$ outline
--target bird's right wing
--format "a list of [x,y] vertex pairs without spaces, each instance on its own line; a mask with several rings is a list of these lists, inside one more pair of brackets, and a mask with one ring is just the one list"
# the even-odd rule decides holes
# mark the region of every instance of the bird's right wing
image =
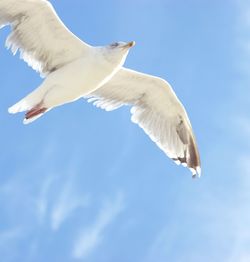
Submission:
[[200,175],[200,160],[198,151],[191,125],[185,110],[168,83],[164,80],[160,78],[144,74],[128,69],[122,68],[109,82],[92,93],[88,97],[88,101],[93,102],[96,106],[109,111],[120,107],[125,104],[132,105],[131,114],[132,112],[132,121],[138,124],[163,151],[178,164],[181,163],[186,166],[191,170],[193,175]]
[[39,71],[43,76],[82,56],[88,50],[89,46],[78,38],[70,31],[66,27],[57,15],[52,5],[46,0],[0,0],[0,28],[6,25],[11,25],[12,31],[6,41],[6,46],[11,49],[14,54],[19,50],[21,58],[25,60],[34,70]]

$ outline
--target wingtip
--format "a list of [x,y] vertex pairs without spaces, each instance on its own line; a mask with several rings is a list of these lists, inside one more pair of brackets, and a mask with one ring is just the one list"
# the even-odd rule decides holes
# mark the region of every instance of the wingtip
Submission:
[[192,178],[198,178],[196,177],[200,178],[201,176],[201,170],[200,166],[198,166],[194,168],[190,168],[190,169],[192,173]]
[[187,163],[187,159],[186,158],[182,158],[178,157],[180,158],[172,158],[172,159],[177,165],[181,165],[180,164],[184,167],[188,168],[191,172],[192,173],[192,177],[194,178],[198,177],[199,179],[201,175],[201,168],[198,164],[198,166],[193,166]]

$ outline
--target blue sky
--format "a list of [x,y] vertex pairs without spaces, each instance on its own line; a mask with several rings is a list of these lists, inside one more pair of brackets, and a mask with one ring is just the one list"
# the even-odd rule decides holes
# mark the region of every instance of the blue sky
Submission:
[[22,124],[23,115],[9,115],[6,109],[41,83],[39,76],[4,48],[4,41],[10,30],[4,27],[0,35],[1,96],[0,111],[1,130],[0,187],[0,256],[2,261],[69,261],[108,262],[112,261],[127,262],[164,262],[209,261],[244,262],[250,261],[250,189],[250,87],[250,5],[248,0],[199,1],[195,0],[139,0],[73,1],[65,0],[52,1],[56,10],[68,27],[81,38],[93,45],[102,45],[117,41],[135,40],[137,44],[131,51],[126,62],[126,67],[163,77],[169,81],[188,111],[198,141],[202,163],[202,178],[194,181],[189,171],[172,163],[138,127],[130,122],[129,107],[108,113],[96,108],[82,100],[53,110],[31,125],[26,126]]

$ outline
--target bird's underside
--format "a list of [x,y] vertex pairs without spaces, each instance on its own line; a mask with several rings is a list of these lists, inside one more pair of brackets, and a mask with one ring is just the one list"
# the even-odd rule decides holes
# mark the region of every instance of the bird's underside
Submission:
[[[114,110],[124,105],[131,106],[132,121],[140,126],[145,132],[158,146],[164,153],[178,164],[182,164],[190,169],[194,177],[201,174],[199,153],[191,125],[186,112],[181,103],[176,96],[170,85],[163,79],[124,68],[119,64],[119,68],[113,76],[100,87],[90,92],[84,96],[89,102],[93,102],[96,106],[109,111]],[[50,77],[52,73],[60,70],[67,65],[80,58],[88,56],[90,51],[94,48],[82,41],[71,32],[63,23],[57,15],[51,4],[45,0],[0,0],[0,28],[10,24],[12,31],[6,42],[6,46],[11,49],[15,55],[19,49],[21,58],[30,66],[37,71],[43,76]],[[48,106],[44,102],[44,93],[37,92],[34,97],[29,95],[9,109],[11,113],[15,113],[25,111],[25,123],[31,122],[58,105],[57,104]],[[118,48],[115,44],[106,48]],[[60,96],[60,88],[57,95]],[[95,76],[95,72],[91,73]]]
[[140,126],[159,147],[165,152],[167,156],[174,160],[176,164],[181,164],[189,168],[194,176],[200,176],[201,171],[200,166],[200,159],[195,139],[190,122],[184,108],[177,98],[170,85],[163,79],[134,71],[123,67],[109,82],[88,96],[88,100],[98,107],[109,111],[114,110],[124,105],[131,105],[131,120]]

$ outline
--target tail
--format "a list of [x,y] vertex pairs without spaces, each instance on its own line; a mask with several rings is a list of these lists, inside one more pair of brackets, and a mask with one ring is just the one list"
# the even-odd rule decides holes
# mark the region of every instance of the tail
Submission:
[[24,98],[21,100],[20,101],[9,108],[8,111],[11,114],[15,114],[21,112],[27,111],[31,109],[33,107],[33,103],[30,103],[28,99]]
[[48,109],[44,107],[43,102],[43,96],[41,96],[41,91],[40,93],[38,88],[37,90],[36,90],[25,97],[17,103],[10,107],[8,110],[9,113],[13,114],[26,111],[25,118],[23,122],[24,124],[28,124],[34,121],[43,115]]

